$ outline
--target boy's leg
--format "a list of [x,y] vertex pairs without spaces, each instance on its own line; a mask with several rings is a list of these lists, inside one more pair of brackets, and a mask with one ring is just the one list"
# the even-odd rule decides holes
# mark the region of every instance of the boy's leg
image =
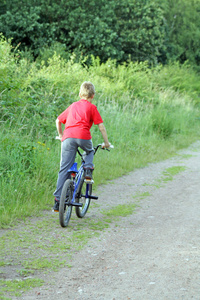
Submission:
[[78,140],[79,145],[86,153],[84,168],[84,174],[86,180],[87,178],[90,182],[92,179],[92,175],[94,167],[93,163],[94,151],[93,147],[92,140],[80,140],[82,139]]
[[78,146],[76,141],[78,140],[72,138],[68,138],[62,142],[61,149],[61,155],[60,170],[58,174],[58,177],[56,190],[54,193],[55,198],[59,201],[60,199],[62,188],[66,179],[70,178],[70,173],[69,175],[68,171],[72,166],[75,160],[77,150]]
[[93,169],[94,167],[93,162],[94,152],[92,140],[89,140],[77,139],[78,146],[87,153],[86,154],[86,155],[84,167],[86,169]]

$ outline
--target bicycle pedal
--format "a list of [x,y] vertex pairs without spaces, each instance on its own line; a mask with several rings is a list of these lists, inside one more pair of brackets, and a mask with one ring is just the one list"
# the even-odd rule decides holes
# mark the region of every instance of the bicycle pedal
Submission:
[[93,184],[94,182],[94,180],[92,179],[86,179],[88,178],[84,179],[84,182],[87,184]]
[[88,197],[89,199],[98,200],[98,196],[88,195]]
[[83,205],[83,203],[71,202],[72,203],[67,203],[68,206],[73,206],[82,207]]
[[70,204],[73,206],[82,207],[83,205],[83,203],[80,203],[74,202]]

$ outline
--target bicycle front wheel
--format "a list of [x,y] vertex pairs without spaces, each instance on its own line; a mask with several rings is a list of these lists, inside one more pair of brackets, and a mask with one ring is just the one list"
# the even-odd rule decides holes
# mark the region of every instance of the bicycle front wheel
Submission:
[[90,203],[90,198],[87,196],[90,196],[92,193],[92,184],[87,184],[84,182],[84,178],[83,177],[80,183],[79,188],[78,195],[76,199],[76,202],[81,203],[84,205],[81,207],[75,207],[75,210],[77,217],[82,218],[83,218],[88,210]]
[[62,190],[59,207],[59,218],[60,224],[62,227],[66,227],[68,224],[71,216],[72,210],[72,206],[67,204],[69,201],[70,203],[73,197],[73,181],[69,179],[67,179],[64,184]]

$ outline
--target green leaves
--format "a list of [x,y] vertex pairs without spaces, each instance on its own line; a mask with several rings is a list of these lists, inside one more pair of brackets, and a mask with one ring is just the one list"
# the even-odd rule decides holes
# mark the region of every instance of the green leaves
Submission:
[[144,61],[146,60],[152,63],[155,63],[160,52],[163,47],[164,36],[163,19],[163,12],[156,3],[149,1],[122,1],[118,6],[117,11],[117,17],[120,35],[123,41],[124,61],[130,54],[132,60]]
[[185,0],[180,0],[176,1],[166,0],[164,4],[164,14],[166,22],[166,29],[165,40],[166,50],[164,54],[161,59],[164,61],[169,60],[175,61],[176,59],[182,63],[188,60],[193,64],[200,66],[200,20],[199,16],[200,12],[200,0],[193,0],[189,1]]
[[[40,0],[20,1],[15,0],[11,1],[4,1],[0,5],[0,25],[1,31],[6,38],[12,38],[13,46],[20,45],[20,50],[26,51],[27,49],[31,51],[35,58],[39,57],[47,62],[48,58],[53,55],[54,50],[63,57],[69,59],[69,53],[75,53],[78,60],[83,57],[87,58],[92,55],[100,57],[101,62],[106,62],[109,58],[114,59],[118,62],[123,62],[128,60],[135,61],[148,61],[151,65],[160,62],[164,63],[177,60],[182,63],[188,60],[193,64],[200,65],[200,20],[199,16],[200,8],[200,0],[177,0],[179,1],[165,0],[165,2],[145,0],[123,0],[119,1],[113,0],[108,1],[104,0],[93,0],[89,1],[83,0],[74,0],[62,1],[58,0],[50,1]],[[88,59],[87,64],[92,62]],[[56,48],[55,45],[61,45]]]
[[56,42],[58,42],[65,46],[67,52],[75,52],[78,57],[94,55],[99,57],[104,62],[109,58],[119,61],[124,61],[131,57],[132,60],[156,62],[159,50],[163,46],[162,25],[162,12],[156,3],[147,0],[137,1],[124,0],[119,2],[114,0],[109,1],[103,0],[92,0],[89,2],[85,0],[79,1],[80,0],[57,1],[51,2],[43,0],[38,1],[34,0],[30,0],[28,4],[26,0],[18,1],[14,0],[13,2],[2,6],[2,12],[0,18],[0,27],[3,33],[7,38],[12,36],[14,45],[21,44],[21,50],[27,47],[33,51],[35,58],[39,55],[43,48],[47,48]]

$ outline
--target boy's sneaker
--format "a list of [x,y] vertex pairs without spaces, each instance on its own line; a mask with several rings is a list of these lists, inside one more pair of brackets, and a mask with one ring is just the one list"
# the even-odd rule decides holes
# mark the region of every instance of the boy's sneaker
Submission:
[[55,203],[53,207],[53,211],[58,212],[59,212],[59,200],[56,200],[55,198]]
[[84,171],[84,175],[85,179],[92,180],[93,179],[92,175],[93,169],[87,168],[85,168]]
[[84,171],[85,182],[90,183],[90,184],[94,183],[92,175],[94,169],[89,168],[85,168]]

